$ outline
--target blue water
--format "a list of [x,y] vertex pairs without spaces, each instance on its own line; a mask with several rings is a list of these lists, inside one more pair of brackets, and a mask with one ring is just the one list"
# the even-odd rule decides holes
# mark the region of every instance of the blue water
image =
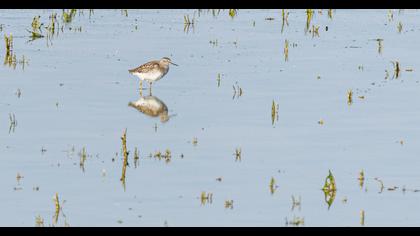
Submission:
[[[419,128],[420,87],[417,75],[420,32],[418,10],[392,10],[393,20],[389,18],[389,10],[333,10],[331,19],[325,10],[315,12],[310,25],[319,26],[319,36],[305,31],[306,10],[289,10],[288,22],[282,33],[282,10],[238,10],[235,17],[230,17],[227,9],[215,16],[204,10],[168,10],[128,10],[128,17],[120,10],[101,10],[77,12],[70,24],[62,23],[62,10],[1,10],[0,14],[1,34],[13,34],[14,53],[19,61],[23,56],[30,61],[24,68],[18,62],[15,69],[6,65],[0,66],[0,157],[2,161],[0,167],[0,226],[34,226],[36,216],[43,217],[45,226],[162,226],[283,226],[295,216],[304,218],[304,226],[360,226],[360,211],[365,211],[364,226],[416,226],[420,219],[418,202],[420,193],[409,190],[420,189]],[[150,117],[127,105],[139,99],[138,80],[126,70],[165,56],[177,63],[162,80],[153,85],[152,94],[168,107],[169,121],[162,123],[158,117]],[[44,37],[27,43],[33,17],[39,15],[41,23],[48,26],[52,12],[58,13],[59,33],[48,43]],[[329,169],[333,172],[337,187],[335,199],[329,209],[321,190]],[[120,180],[122,168],[121,136],[126,128],[129,153],[125,189]],[[53,222],[55,192],[59,195],[62,209],[57,224]],[[170,149],[172,157],[170,163],[148,156]],[[271,119],[272,100],[279,105],[278,120],[273,125]],[[201,205],[200,196],[203,191],[213,193],[212,202]],[[84,146],[88,154],[82,171],[78,154]],[[195,20],[188,32],[184,32],[184,14]],[[393,78],[394,70],[391,61],[399,61],[401,68],[399,78]],[[301,208],[292,209],[292,196],[301,197]],[[9,114],[15,114],[17,125],[10,131]],[[139,149],[140,159],[136,168],[133,160],[135,147]],[[365,175],[364,187],[360,188],[358,179],[361,169]],[[283,53],[286,38],[289,42],[288,62]],[[239,147],[242,151],[241,161],[236,161],[234,152]],[[353,90],[353,104],[347,105],[347,93]],[[276,191],[270,194],[270,179],[275,178]],[[233,209],[224,208],[226,200],[233,200]],[[386,188],[380,193],[380,183],[373,178],[382,180]],[[378,38],[382,40],[382,53],[378,53]],[[5,48],[2,42],[0,55],[4,60]],[[244,92],[234,97],[234,87]],[[404,26],[398,33],[398,22]],[[24,177],[17,182],[17,173]],[[400,187],[393,191],[387,189],[395,186]],[[221,74],[220,87],[216,80]]]

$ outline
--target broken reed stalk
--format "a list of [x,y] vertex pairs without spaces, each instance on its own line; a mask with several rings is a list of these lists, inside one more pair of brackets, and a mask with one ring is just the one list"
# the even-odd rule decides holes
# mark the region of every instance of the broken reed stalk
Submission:
[[124,160],[123,161],[122,175],[120,179],[123,183],[123,184],[125,183],[126,171],[127,164],[128,160],[128,154],[129,154],[127,150],[126,141],[126,135],[127,129],[125,129],[123,134],[121,138],[122,140],[122,144]]

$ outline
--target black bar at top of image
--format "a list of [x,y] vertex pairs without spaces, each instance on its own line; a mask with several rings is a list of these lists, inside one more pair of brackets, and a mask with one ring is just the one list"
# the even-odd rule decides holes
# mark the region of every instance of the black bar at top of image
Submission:
[[191,9],[269,9],[299,9],[344,9],[396,9],[419,8],[420,2],[411,0],[401,0],[397,1],[393,0],[334,0],[268,0],[179,0],[23,0],[17,1],[5,0],[0,4],[3,9],[31,8],[36,9],[48,8],[61,9],[67,8],[82,9],[172,9],[176,8]]

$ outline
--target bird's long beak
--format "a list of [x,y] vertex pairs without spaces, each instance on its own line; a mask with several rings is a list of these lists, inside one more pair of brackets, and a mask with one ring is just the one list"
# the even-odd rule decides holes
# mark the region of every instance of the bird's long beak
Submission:
[[172,64],[176,66],[179,66],[177,64],[170,62]]

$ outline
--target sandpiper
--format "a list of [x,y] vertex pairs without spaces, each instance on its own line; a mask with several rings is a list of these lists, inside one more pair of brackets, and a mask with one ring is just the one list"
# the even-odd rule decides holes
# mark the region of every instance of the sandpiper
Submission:
[[142,83],[143,79],[149,82],[149,89],[151,93],[151,90],[152,82],[158,81],[159,80],[167,74],[169,70],[169,64],[174,64],[172,65],[179,66],[171,61],[171,59],[167,57],[163,57],[162,59],[148,62],[136,68],[129,70],[130,73],[140,78],[140,92],[141,92],[143,88]]

